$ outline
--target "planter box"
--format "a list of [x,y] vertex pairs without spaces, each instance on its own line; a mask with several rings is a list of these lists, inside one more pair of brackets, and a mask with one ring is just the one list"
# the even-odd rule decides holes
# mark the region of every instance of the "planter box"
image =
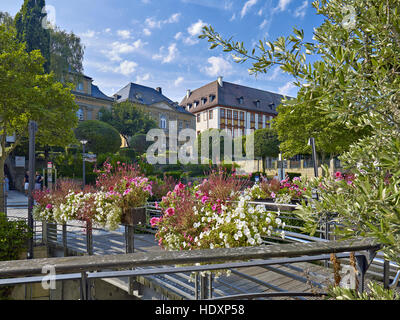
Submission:
[[121,223],[124,225],[132,226],[140,224],[145,224],[146,222],[146,208],[131,208],[123,211],[121,219]]

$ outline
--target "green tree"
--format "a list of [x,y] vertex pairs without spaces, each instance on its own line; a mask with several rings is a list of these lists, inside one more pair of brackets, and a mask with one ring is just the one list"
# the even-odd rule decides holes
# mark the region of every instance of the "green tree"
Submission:
[[129,143],[130,147],[135,151],[140,154],[142,154],[146,152],[148,148],[152,145],[152,142],[150,142],[146,141],[146,134],[142,133],[141,134],[137,134],[130,138]]
[[14,23],[14,19],[10,16],[10,14],[6,12],[1,12],[0,10],[0,24],[8,27],[13,28],[15,27]]
[[78,126],[75,130],[75,135],[78,140],[83,140],[83,139],[88,141],[86,149],[88,151],[90,151],[98,155],[106,153],[115,153],[120,150],[121,144],[121,139],[120,135],[116,129],[110,125],[104,122],[97,120],[89,120],[87,121],[80,122]]
[[76,35],[73,32],[69,33],[57,27],[53,29],[49,29],[50,35],[50,69],[55,75],[58,80],[62,82],[66,82],[70,81],[75,84],[78,82],[81,74],[83,74],[83,67],[84,47],[81,43],[81,39]]
[[254,131],[254,155],[257,157],[261,157],[263,165],[262,166],[264,174],[265,172],[265,165],[266,157],[278,157],[279,153],[279,146],[280,144],[276,133],[274,129],[268,128],[259,129]]
[[[322,0],[312,2],[316,12],[325,18],[320,27],[314,29],[313,42],[304,41],[304,34],[302,30],[294,29],[292,35],[279,38],[275,41],[260,41],[257,47],[250,51],[244,48],[242,43],[224,39],[210,27],[204,28],[202,38],[208,38],[212,47],[222,46],[225,51],[235,52],[235,60],[239,62],[253,60],[251,71],[255,73],[266,72],[273,66],[278,65],[284,71],[294,76],[296,84],[300,89],[293,104],[311,104],[334,121],[339,121],[349,129],[370,131],[368,136],[363,137],[351,144],[347,151],[340,158],[345,165],[345,169],[353,172],[356,178],[351,183],[341,180],[339,189],[333,188],[335,181],[329,177],[325,177],[324,188],[319,201],[314,208],[305,205],[301,211],[303,218],[317,222],[324,212],[337,212],[337,219],[348,236],[373,236],[383,244],[386,257],[399,263],[400,245],[400,191],[400,165],[398,159],[400,151],[400,67],[400,17],[398,13],[400,9],[400,2],[396,0],[361,0],[357,1],[345,0]],[[309,62],[310,57],[317,58],[313,63]],[[288,100],[283,100],[282,105],[288,105]]]
[[[6,159],[16,146],[20,145],[22,139],[28,137],[28,124],[30,119],[38,122],[37,143],[61,146],[66,146],[75,141],[73,129],[77,124],[76,114],[78,107],[75,103],[70,87],[66,87],[55,80],[53,74],[45,74],[43,68],[44,59],[39,51],[35,50],[28,53],[25,49],[25,45],[20,43],[17,39],[14,31],[0,24],[0,133],[1,137],[0,144],[2,151],[0,157],[0,168],[3,168]],[[6,136],[15,135],[15,143],[9,146],[6,143]],[[0,169],[0,181],[4,180],[4,172]],[[4,191],[0,187],[0,199]],[[0,213],[3,208],[0,202]]]
[[119,133],[123,136],[127,143],[130,148],[129,141],[130,137],[140,133],[146,134],[151,129],[158,127],[157,123],[150,117],[148,113],[144,111],[142,106],[128,101],[123,102],[114,104],[111,111],[102,107],[100,120],[105,122],[117,129]]
[[15,17],[15,24],[17,32],[17,37],[20,42],[26,43],[26,49],[29,53],[34,50],[40,50],[41,53],[45,60],[44,65],[44,69],[46,73],[50,72],[50,33],[48,29],[43,27],[46,16],[45,7],[45,0],[25,0],[20,10]]

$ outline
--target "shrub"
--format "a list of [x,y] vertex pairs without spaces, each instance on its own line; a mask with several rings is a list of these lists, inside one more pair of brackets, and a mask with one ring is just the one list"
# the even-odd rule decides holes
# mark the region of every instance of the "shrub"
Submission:
[[184,171],[167,171],[169,172],[164,172],[164,175],[168,177],[168,176],[172,177],[177,180],[180,180],[182,176],[183,172]]
[[119,132],[115,128],[108,124],[104,122],[97,120],[90,120],[86,121],[80,122],[78,126],[75,130],[76,139],[80,140],[84,139],[88,141],[86,146],[87,150],[92,152],[96,154],[109,153],[116,153],[120,149],[121,145],[121,138]]
[[[20,256],[24,249],[26,249],[27,241],[32,235],[28,228],[27,224],[23,221],[9,221],[7,217],[4,213],[0,213],[0,261],[18,260]],[[0,299],[7,299],[11,292],[12,288],[8,287],[0,287]]]

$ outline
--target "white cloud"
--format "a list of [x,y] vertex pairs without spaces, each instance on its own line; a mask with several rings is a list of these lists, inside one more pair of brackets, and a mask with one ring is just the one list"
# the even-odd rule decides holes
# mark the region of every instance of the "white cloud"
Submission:
[[130,38],[131,36],[131,32],[128,30],[117,30],[117,35],[123,39],[125,40]]
[[179,19],[181,15],[181,13],[176,13],[172,15],[171,16],[167,21],[166,19],[165,23],[175,23],[179,22]]
[[104,33],[109,34],[111,34],[111,29],[110,28],[106,28],[104,31]]
[[124,60],[126,61],[121,62],[119,66],[113,70],[115,71],[113,72],[119,73],[123,75],[128,76],[135,72],[137,65],[137,63],[130,61]]
[[83,33],[79,35],[83,38],[89,38],[89,39],[94,37],[96,34],[96,32],[92,30],[89,30],[84,33]]
[[278,67],[276,67],[271,71],[270,72],[268,76],[267,75],[267,80],[272,81],[272,80],[276,80],[281,73],[281,69],[278,65]]
[[249,9],[257,3],[257,0],[248,0],[244,5],[241,11],[241,18],[243,18],[247,13]]
[[177,40],[181,39],[183,35],[183,33],[181,32],[179,32],[175,34],[174,39]]
[[165,24],[170,24],[179,22],[179,19],[181,15],[181,13],[173,13],[168,19],[162,20],[157,20],[153,17],[146,18],[145,20],[145,24],[149,30],[150,29],[160,28]]
[[111,44],[111,50],[103,50],[102,52],[112,61],[120,61],[122,60],[121,55],[131,53],[137,51],[142,48],[147,44],[140,39],[137,40],[131,44],[124,42],[122,42],[116,41]]
[[185,37],[183,40],[184,43],[188,45],[193,45],[198,43],[199,41],[200,40],[190,37]]
[[234,21],[236,18],[236,14],[234,13],[230,19],[229,21]]
[[151,31],[147,28],[144,28],[143,30],[143,34],[146,36],[150,36],[151,35]]
[[260,9],[257,14],[260,16],[262,16],[263,12],[263,9]]
[[278,6],[273,10],[276,10],[281,11],[285,11],[287,7],[291,2],[293,0],[279,0]]
[[141,83],[150,79],[150,75],[151,74],[147,73],[142,76],[138,75],[136,78],[136,83]]
[[190,35],[194,37],[200,35],[201,32],[204,25],[205,27],[206,23],[203,22],[203,21],[199,19],[196,23],[194,23],[190,26],[189,26],[187,30]]
[[161,60],[163,64],[164,63],[169,63],[173,61],[175,59],[179,52],[177,48],[176,43],[172,43],[168,48],[166,53],[165,50],[164,46],[160,48],[160,53],[158,54],[154,54],[152,58],[155,60]]
[[180,76],[181,77],[178,77],[174,82],[174,84],[177,88],[184,80],[184,78]]
[[279,88],[278,89],[278,93],[279,93],[283,95],[290,96],[292,91],[296,86],[291,82],[287,82],[285,85]]
[[268,22],[265,18],[261,24],[260,24],[259,28],[262,29],[267,25]]
[[125,60],[121,62],[120,62],[118,66],[112,66],[102,63],[103,64],[97,63],[96,62],[96,67],[102,72],[108,73],[111,72],[120,74],[126,76],[128,76],[135,72],[136,68],[138,65],[136,62],[132,61]]
[[207,60],[210,65],[210,66],[204,68],[203,71],[208,75],[211,77],[227,75],[231,73],[232,71],[232,65],[227,61],[224,58],[220,57],[212,56]]
[[305,0],[302,5],[297,8],[294,13],[295,18],[296,17],[299,17],[304,18],[306,14],[308,3],[308,2],[309,1]]

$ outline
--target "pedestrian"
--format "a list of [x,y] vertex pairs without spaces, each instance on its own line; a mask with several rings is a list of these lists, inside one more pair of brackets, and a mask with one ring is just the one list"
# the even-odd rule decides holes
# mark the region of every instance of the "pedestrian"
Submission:
[[24,177],[24,186],[25,194],[28,195],[29,183],[29,171],[26,171],[26,173]]
[[38,171],[36,171],[35,182],[35,190],[40,190],[42,189],[43,179],[43,178]]
[[6,197],[8,195],[9,187],[9,179],[7,175],[8,174],[5,174],[4,181],[4,192]]

